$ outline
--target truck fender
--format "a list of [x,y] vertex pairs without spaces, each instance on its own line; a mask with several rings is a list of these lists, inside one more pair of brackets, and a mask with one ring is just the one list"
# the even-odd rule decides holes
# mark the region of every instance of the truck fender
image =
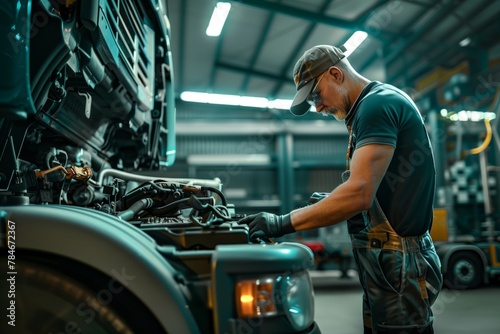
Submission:
[[441,260],[442,269],[442,273],[446,274],[449,262],[450,257],[455,253],[459,251],[473,252],[478,255],[482,262],[484,268],[488,267],[486,256],[484,254],[477,246],[463,243],[444,243],[435,245],[436,251],[438,255]]
[[[7,212],[6,219],[15,223],[16,243],[16,250],[25,250],[45,252],[65,257],[71,260],[80,261],[118,281],[137,297],[151,312],[166,331],[172,333],[200,333],[185,297],[181,292],[182,288],[174,278],[175,270],[157,250],[155,241],[137,228],[109,214],[85,208],[55,205],[28,205],[22,206],[0,207],[0,211]],[[5,240],[1,240],[0,247],[5,247]]]

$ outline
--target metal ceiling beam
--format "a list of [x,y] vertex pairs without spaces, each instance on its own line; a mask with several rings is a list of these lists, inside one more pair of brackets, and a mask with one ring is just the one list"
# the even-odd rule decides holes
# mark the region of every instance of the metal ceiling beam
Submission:
[[217,65],[219,61],[222,50],[224,35],[222,32],[218,39],[214,58],[214,66],[213,64],[212,69],[209,80],[210,79],[208,88],[212,90],[215,85],[216,75]]
[[219,61],[214,65],[220,68],[237,72],[248,72],[249,75],[254,75],[273,80],[281,80],[283,81],[288,80],[292,80],[290,78],[278,75],[271,74],[267,72],[259,71],[250,68],[238,66],[231,64]]
[[[302,36],[299,40],[294,49],[290,54],[290,57],[286,60],[285,64],[282,68],[280,73],[282,77],[287,77],[287,72],[290,67],[297,61],[297,54],[303,49],[306,42],[314,30],[317,25],[316,23],[311,23]],[[277,82],[271,94],[271,98],[273,98],[277,95],[283,84],[283,82]],[[325,0],[319,10],[319,12],[323,12],[331,4],[333,0]],[[289,81],[293,83],[293,79]]]
[[[435,56],[427,60],[430,65],[423,70],[413,74],[409,73],[409,81],[412,82],[417,79],[424,74],[430,71],[434,68],[443,64],[444,61],[449,58],[451,53],[464,48],[459,46],[459,40],[456,40],[451,43],[455,46],[453,47],[442,48],[440,52]],[[498,18],[495,16],[474,30],[471,27],[471,32],[470,36],[473,39],[482,38],[482,31],[486,30],[490,26],[498,22]],[[468,18],[469,22],[473,21],[476,17],[488,9],[489,6],[493,4],[493,2],[489,2],[487,7],[480,7],[475,11],[473,13],[469,13]],[[449,36],[453,36],[453,32],[456,31],[457,27],[464,25],[461,23],[456,23],[458,24],[449,29]],[[390,77],[390,80],[394,80],[401,75],[401,71]],[[435,48],[431,43],[428,48]],[[407,72],[406,68],[404,71]]]
[[391,42],[385,49],[390,49],[390,50],[385,57],[385,62],[389,64],[402,55],[401,54],[412,45],[432,28],[440,22],[453,11],[456,7],[456,0],[448,0],[445,4],[441,5],[441,6],[432,17],[428,19],[422,27],[403,39],[399,44],[394,47],[391,46]]
[[[297,61],[296,54],[302,50],[305,42],[312,33],[315,27],[315,24],[310,24],[309,28],[304,32],[302,36],[299,40],[300,41],[296,46],[292,52],[290,53],[290,57],[285,61],[285,65],[281,69],[280,73],[282,77],[287,77],[287,71],[293,63],[293,62]],[[280,90],[284,82],[277,82],[274,86],[274,88],[271,93],[271,98],[276,96]],[[291,75],[288,80],[293,83],[293,78]]]
[[240,3],[259,8],[269,11],[274,12],[296,17],[302,19],[317,23],[321,23],[333,26],[355,31],[361,29],[358,23],[354,21],[350,21],[337,18],[330,17],[325,15],[314,12],[310,12],[290,6],[262,0],[239,0],[234,2]]
[[[255,64],[260,53],[264,45],[267,36],[274,19],[274,13],[271,12],[268,17],[266,21],[265,25],[261,32],[257,46],[254,51],[251,58],[249,66],[252,70],[254,68]],[[240,91],[243,92],[247,89],[250,79],[250,75],[247,73],[245,76],[244,80],[240,88]]]
[[[389,64],[399,57],[411,46],[434,26],[437,24],[453,11],[456,4],[456,0],[449,0],[439,8],[438,8],[434,15],[428,19],[422,27],[408,36],[402,37],[399,45],[393,46],[394,43],[385,43],[381,57],[383,58],[385,63]],[[380,58],[376,55],[373,55],[358,68],[362,71],[371,66],[376,61]],[[387,78],[387,82],[391,82],[401,75],[399,71],[396,75],[392,75],[391,78]],[[412,29],[410,25],[403,29],[403,31],[408,31]],[[421,16],[425,16],[425,9]]]
[[[318,23],[322,23],[331,26],[343,28],[349,30],[359,30],[365,25],[367,20],[375,9],[381,7],[392,0],[383,0],[378,2],[363,12],[356,20],[352,21],[344,20],[330,17],[320,14],[328,8],[332,0],[325,1],[318,12],[308,12],[286,5],[259,0],[240,0],[236,2],[263,9],[271,12],[271,15],[275,13],[279,13],[292,16],[312,22],[311,26],[305,32],[296,47],[291,53],[291,55],[281,70],[281,75],[278,76],[260,71],[254,71],[253,67],[260,52],[255,51],[249,67],[245,68],[220,61],[220,52],[222,43],[220,38],[216,53],[214,68],[211,77],[211,86],[213,86],[215,78],[215,67],[223,68],[229,70],[239,72],[245,72],[246,74],[244,81],[240,90],[245,90],[248,84],[250,74],[281,81],[276,84],[271,94],[271,98],[275,96],[281,88],[284,80],[288,81],[292,80],[285,74],[288,69],[296,59],[298,54],[303,48],[304,43],[311,34]],[[272,16],[267,21],[265,28],[258,44],[258,49],[262,47],[264,38],[272,20]],[[381,36],[386,36],[387,32],[381,32]]]
[[[373,10],[384,5],[393,0],[385,0],[379,1],[361,15],[355,20],[346,20],[329,16],[327,16],[317,12],[306,11],[298,8],[273,2],[262,0],[240,0],[232,2],[240,3],[273,12],[291,16],[318,24],[319,23],[334,27],[341,28],[351,31],[363,30],[365,28],[366,20],[371,14]],[[393,38],[395,34],[390,32],[381,30],[376,38]]]
[[[249,67],[245,68],[220,61],[220,52],[217,52],[216,60],[214,68],[216,67],[237,72],[242,72],[246,73],[244,84],[242,86],[241,90],[247,87],[249,75],[256,75],[264,78],[278,81],[273,91],[269,97],[272,98],[276,96],[284,81],[292,82],[293,78],[287,76],[286,73],[287,69],[291,66],[291,62],[295,61],[295,55],[302,49],[306,39],[312,32],[316,24],[312,24],[310,28],[306,31],[300,40],[303,41],[297,45],[297,46],[291,54],[291,57],[287,60],[286,65],[282,68],[280,76],[260,71],[255,71],[253,68],[256,58],[260,52],[255,52]],[[271,12],[271,15],[268,20],[260,39],[258,48],[262,46],[266,35],[275,13]],[[326,0],[321,8],[320,12],[326,9],[333,0]],[[272,6],[278,6],[275,2]],[[215,71],[211,77],[215,77]]]
[[365,26],[368,19],[373,13],[376,9],[385,5],[392,0],[382,0],[377,2],[364,11],[356,20],[356,22],[360,23],[361,26]]
[[[310,25],[310,28],[306,31],[302,37],[294,50],[289,58],[286,62],[281,72],[282,76],[284,77],[286,76],[286,72],[298,58],[297,59],[297,54],[302,50],[306,40],[312,33],[316,24],[316,23]],[[376,9],[383,6],[392,0],[383,0],[376,3],[367,9],[362,13],[359,16],[354,22],[361,22],[359,26],[365,26],[367,21]],[[320,13],[327,9],[333,0],[325,1],[319,11]],[[283,83],[278,83],[273,91],[272,96],[275,96],[279,91]],[[344,40],[345,41],[339,45],[343,44],[348,40]]]
[[[441,53],[427,60],[431,64],[424,69],[416,73],[410,74],[410,80],[414,81],[429,72],[434,68],[441,65],[445,60],[449,58],[454,49],[444,49]],[[484,31],[490,29],[495,32],[499,30],[493,30],[491,27],[498,23],[498,18],[495,16],[489,20],[476,29],[470,36],[472,40],[488,38],[484,36]],[[483,9],[471,15],[472,18],[479,14],[484,10],[488,10],[484,7]],[[472,47],[473,51],[478,47]],[[455,29],[451,29],[452,32]],[[458,46],[457,48],[462,48]]]

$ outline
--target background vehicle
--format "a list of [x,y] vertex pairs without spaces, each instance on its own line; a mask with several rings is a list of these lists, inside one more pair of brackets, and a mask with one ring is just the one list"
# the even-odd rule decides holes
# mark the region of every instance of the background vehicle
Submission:
[[5,233],[0,237],[1,261],[8,284],[2,284],[2,306],[7,315],[0,325],[1,333],[238,333],[251,330],[255,333],[320,333],[314,321],[313,289],[307,269],[313,265],[311,250],[297,243],[273,243],[269,240],[250,241],[247,229],[234,223],[240,217],[225,197],[220,180],[168,178],[165,168],[173,164],[175,157],[175,108],[172,64],[166,3],[161,1],[108,1],[11,0],[0,3],[0,62],[2,77],[0,84],[0,226]]
[[[494,172],[498,173],[500,168],[489,164],[489,155],[495,153],[495,147],[500,154],[500,141],[497,130],[497,125],[500,114],[500,93],[497,94],[491,109],[496,115],[492,126],[489,119],[485,119],[485,126],[486,134],[481,144],[477,147],[462,153],[463,158],[467,157],[477,159],[479,164],[479,176],[481,183],[481,201],[484,206],[483,220],[478,224],[457,224],[464,219],[457,214],[449,217],[447,208],[439,208],[435,210],[435,221],[431,233],[442,263],[444,278],[444,284],[448,287],[454,289],[465,289],[476,288],[500,276],[500,234],[498,222],[500,218],[495,210],[492,199],[492,190],[496,183],[492,176]],[[452,174],[458,175],[459,182],[470,188],[474,184],[467,181],[470,168],[462,160],[455,163]]]

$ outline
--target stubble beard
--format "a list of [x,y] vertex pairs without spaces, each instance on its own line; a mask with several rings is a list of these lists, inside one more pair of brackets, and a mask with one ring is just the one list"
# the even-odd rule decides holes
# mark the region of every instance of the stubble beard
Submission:
[[334,116],[337,121],[342,121],[346,119],[347,114],[351,107],[351,105],[347,92],[343,91],[342,93],[342,100],[340,104],[336,106],[332,106],[324,109],[325,110],[321,113],[325,116],[331,115]]

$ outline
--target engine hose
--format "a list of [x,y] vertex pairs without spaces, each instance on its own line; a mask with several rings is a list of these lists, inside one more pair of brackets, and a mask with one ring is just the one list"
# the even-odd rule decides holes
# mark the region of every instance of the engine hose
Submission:
[[153,206],[154,202],[151,198],[144,198],[132,204],[129,208],[129,209],[122,211],[117,214],[117,217],[121,218],[123,220],[128,221],[134,218],[135,215],[141,211],[145,209],[149,208]]
[[140,200],[146,198],[151,198],[155,196],[159,191],[166,192],[172,192],[172,189],[158,187],[151,182],[147,182],[137,187],[129,192],[123,196],[122,201],[123,206],[122,209],[128,209],[131,205]]
[[227,201],[225,196],[219,189],[212,187],[211,187],[205,186],[207,187],[202,187],[205,188],[207,190],[211,191],[217,194],[220,198],[223,206],[227,206]]
[[190,185],[210,187],[220,189],[222,185],[220,178],[215,178],[211,180],[207,179],[171,178],[164,178],[156,176],[149,176],[130,173],[123,171],[115,169],[106,169],[99,173],[99,177],[97,182],[99,186],[103,186],[106,177],[114,177],[123,179],[127,181],[145,182],[159,180],[169,183],[176,183]]
[[174,211],[179,210],[181,204],[188,203],[188,198],[182,198],[182,199],[169,203],[161,207],[157,208],[153,210],[152,214],[156,216],[161,216],[170,213]]

